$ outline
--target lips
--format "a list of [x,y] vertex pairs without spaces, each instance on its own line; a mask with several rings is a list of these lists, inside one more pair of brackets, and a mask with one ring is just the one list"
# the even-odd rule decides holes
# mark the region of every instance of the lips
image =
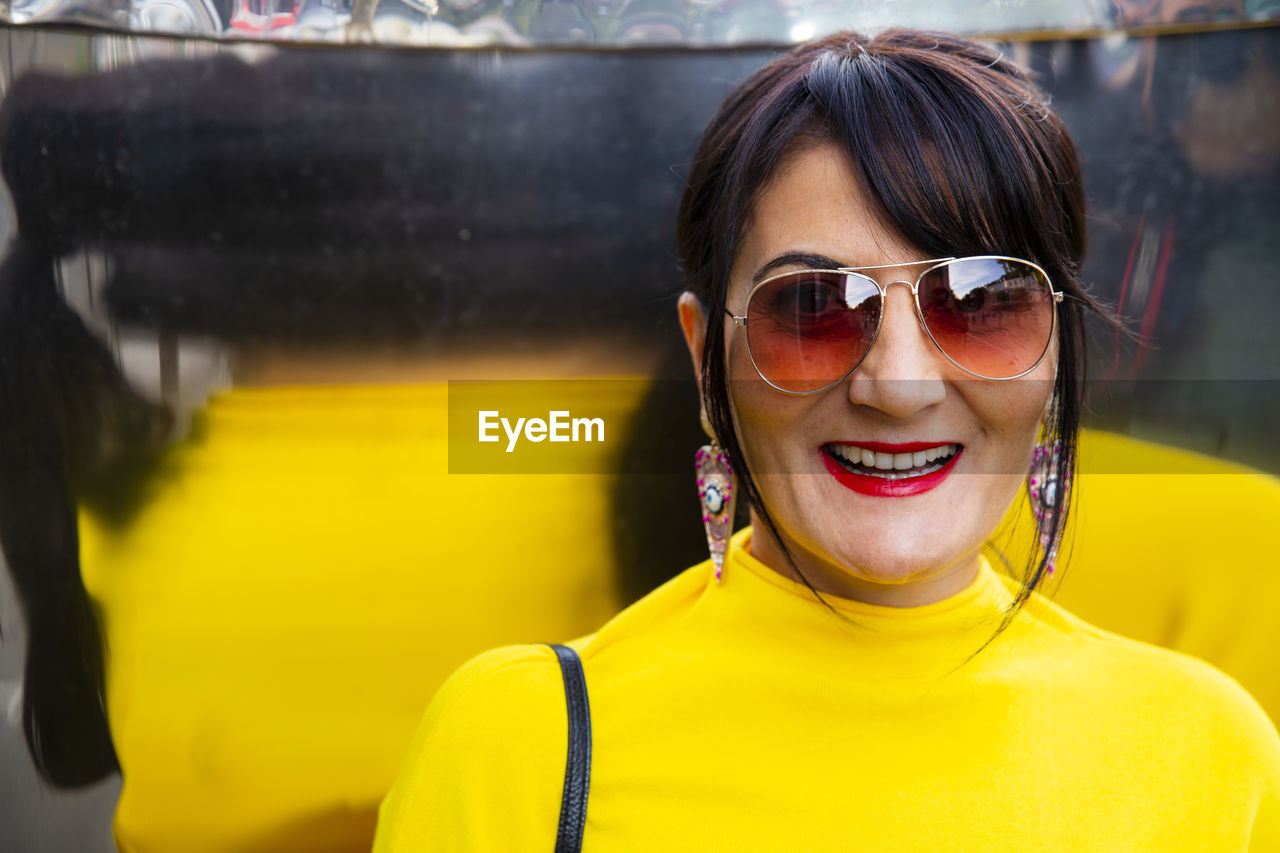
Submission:
[[955,468],[956,460],[963,454],[963,446],[956,443],[919,442],[895,444],[879,442],[835,442],[824,445],[820,453],[825,467],[839,483],[858,493],[880,497],[906,497],[929,491],[941,484]]

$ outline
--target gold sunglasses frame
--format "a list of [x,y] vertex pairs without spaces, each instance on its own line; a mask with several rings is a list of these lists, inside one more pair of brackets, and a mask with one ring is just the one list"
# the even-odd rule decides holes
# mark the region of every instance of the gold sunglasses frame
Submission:
[[[1039,265],[1021,258],[1001,255],[976,255],[972,256],[939,258],[910,262],[867,266],[793,270],[772,275],[755,284],[748,294],[743,316],[735,315],[726,306],[725,310],[736,326],[746,329],[748,355],[758,376],[769,385],[780,392],[796,396],[807,396],[824,392],[846,380],[858,367],[870,352],[878,337],[887,301],[887,289],[894,284],[903,284],[910,287],[918,321],[935,348],[955,367],[977,378],[992,381],[1007,381],[1020,378],[1035,370],[1044,359],[1055,339],[1057,326],[1057,305],[1065,299],[1063,292],[1056,290],[1050,277]],[[874,332],[865,352],[847,372],[822,388],[806,391],[795,391],[780,387],[764,375],[756,361],[750,345],[750,330],[747,324],[751,301],[761,288],[773,281],[800,273],[824,273],[855,275],[868,281],[880,292],[882,309]],[[960,364],[946,352],[933,335],[925,320],[919,300],[919,285],[924,277],[935,270],[961,261],[992,260],[1014,261],[1031,267],[1042,276],[1050,291],[1051,326],[1044,348],[1031,366],[1015,375],[1006,377],[985,376]],[[914,281],[899,279],[882,284],[862,271],[923,265],[929,264]]]

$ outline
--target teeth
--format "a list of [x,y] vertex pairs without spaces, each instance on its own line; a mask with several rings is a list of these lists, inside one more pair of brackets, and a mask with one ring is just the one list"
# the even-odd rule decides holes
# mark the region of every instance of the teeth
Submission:
[[884,476],[895,478],[902,476],[916,476],[920,474],[904,475],[891,473],[930,466],[931,470],[937,470],[941,465],[931,465],[940,459],[943,463],[958,452],[958,445],[949,444],[914,452],[894,454],[873,451],[853,445],[826,445],[830,452],[850,463],[880,472],[886,472]]

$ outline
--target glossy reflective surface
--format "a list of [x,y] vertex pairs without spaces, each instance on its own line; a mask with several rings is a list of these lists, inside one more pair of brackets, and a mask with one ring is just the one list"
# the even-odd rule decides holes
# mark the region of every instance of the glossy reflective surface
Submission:
[[1270,0],[1159,0],[1141,3],[1128,0],[1075,0],[1052,3],[1011,3],[1004,0],[718,0],[12,0],[0,18],[16,24],[71,24],[135,32],[236,39],[454,47],[496,45],[524,46],[601,45],[620,47],[671,46],[787,45],[843,29],[874,31],[891,26],[938,29],[967,33],[1006,33],[1022,31],[1089,31],[1143,27],[1198,27],[1272,20],[1280,15],[1280,6]]

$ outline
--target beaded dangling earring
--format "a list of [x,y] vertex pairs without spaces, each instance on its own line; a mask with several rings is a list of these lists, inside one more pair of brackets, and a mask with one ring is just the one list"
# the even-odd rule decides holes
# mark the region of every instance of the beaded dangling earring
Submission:
[[1040,546],[1046,557],[1046,565],[1049,575],[1054,573],[1062,532],[1061,525],[1057,523],[1055,509],[1060,501],[1069,502],[1070,473],[1060,483],[1058,475],[1059,462],[1062,455],[1062,444],[1058,439],[1040,443],[1034,448],[1032,464],[1027,482],[1032,511],[1036,519]]
[[720,583],[728,543],[732,530],[736,500],[737,482],[727,454],[719,444],[709,423],[704,409],[702,416],[703,427],[711,439],[711,443],[700,448],[695,455],[696,480],[710,555],[714,568],[716,581]]

